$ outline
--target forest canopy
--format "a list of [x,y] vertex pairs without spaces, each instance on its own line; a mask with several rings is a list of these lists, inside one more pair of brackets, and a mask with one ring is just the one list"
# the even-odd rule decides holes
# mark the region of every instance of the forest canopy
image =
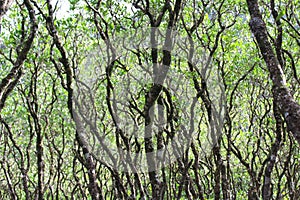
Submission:
[[211,1],[207,0],[139,0],[135,1],[119,0],[2,0],[0,4],[0,159],[0,199],[205,199],[300,199],[300,158],[299,154],[300,132],[300,82],[299,78],[300,64],[300,1],[246,0]]

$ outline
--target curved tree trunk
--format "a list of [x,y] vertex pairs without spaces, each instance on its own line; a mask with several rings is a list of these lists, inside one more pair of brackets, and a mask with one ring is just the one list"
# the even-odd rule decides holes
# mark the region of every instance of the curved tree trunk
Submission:
[[266,26],[262,18],[259,8],[257,0],[247,0],[248,7],[251,17],[250,23],[250,27],[256,39],[262,55],[267,65],[273,85],[273,95],[276,105],[278,105],[280,112],[284,117],[286,121],[289,132],[290,130],[299,144],[300,144],[300,106],[294,99],[286,85],[285,77],[280,64],[277,57],[276,57],[271,44],[268,39],[267,31]]
[[[24,3],[28,11],[30,19],[30,32],[27,39],[24,41],[22,41],[23,45],[22,44],[22,49],[18,54],[18,55],[16,59],[12,64],[14,65],[10,71],[7,76],[2,79],[0,85],[0,113],[4,105],[5,101],[9,94],[13,89],[18,82],[22,74],[22,68],[23,64],[27,57],[27,55],[31,47],[36,34],[38,28],[34,12],[34,10],[29,0],[25,0]],[[1,23],[1,18],[5,13],[10,5],[12,1],[13,0],[4,1],[0,0],[0,21]]]

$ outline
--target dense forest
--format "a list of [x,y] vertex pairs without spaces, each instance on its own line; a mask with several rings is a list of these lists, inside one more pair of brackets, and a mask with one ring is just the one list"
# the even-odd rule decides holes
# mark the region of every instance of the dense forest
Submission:
[[267,199],[300,199],[300,52],[300,0],[212,0],[56,0],[0,0],[0,19],[1,23],[0,46],[0,199],[154,199],[227,199]]

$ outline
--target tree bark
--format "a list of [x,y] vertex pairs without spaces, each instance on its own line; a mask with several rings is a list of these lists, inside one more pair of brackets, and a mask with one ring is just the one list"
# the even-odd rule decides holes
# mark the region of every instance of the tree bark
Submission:
[[[10,71],[7,76],[2,79],[0,85],[0,113],[3,108],[6,100],[11,91],[12,91],[17,84],[22,74],[22,70],[23,64],[27,57],[27,55],[32,46],[33,41],[35,37],[38,27],[35,16],[34,10],[29,0],[25,0],[24,3],[26,7],[29,14],[30,20],[30,32],[27,39],[24,41],[20,41],[23,43],[21,51],[19,51],[17,57],[15,61],[11,61],[13,65],[12,69]],[[4,1],[0,0],[0,24],[1,22],[1,18],[4,14],[4,12],[2,6],[7,6],[7,1],[5,4]],[[6,9],[5,12],[7,11]]]
[[268,39],[267,29],[260,12],[257,0],[247,0],[248,8],[251,18],[249,25],[250,25],[251,30],[255,37],[264,60],[266,63],[273,85],[272,91],[274,100],[277,105],[287,124],[288,131],[291,131],[297,142],[300,144],[300,106],[294,99],[291,93],[286,84],[285,77],[280,64],[277,57],[276,57],[271,44]]

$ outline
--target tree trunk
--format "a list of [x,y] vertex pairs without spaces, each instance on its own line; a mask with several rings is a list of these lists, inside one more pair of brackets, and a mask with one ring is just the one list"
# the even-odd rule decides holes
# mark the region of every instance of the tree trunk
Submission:
[[280,112],[284,117],[286,121],[289,132],[290,130],[299,144],[300,144],[300,106],[293,98],[289,90],[286,85],[286,82],[282,67],[279,63],[278,59],[275,55],[272,48],[271,44],[268,39],[267,30],[261,14],[259,10],[258,4],[257,0],[247,0],[248,7],[251,17],[250,23],[250,27],[256,39],[262,55],[267,65],[273,85],[273,90],[272,90],[275,103],[278,105]]

